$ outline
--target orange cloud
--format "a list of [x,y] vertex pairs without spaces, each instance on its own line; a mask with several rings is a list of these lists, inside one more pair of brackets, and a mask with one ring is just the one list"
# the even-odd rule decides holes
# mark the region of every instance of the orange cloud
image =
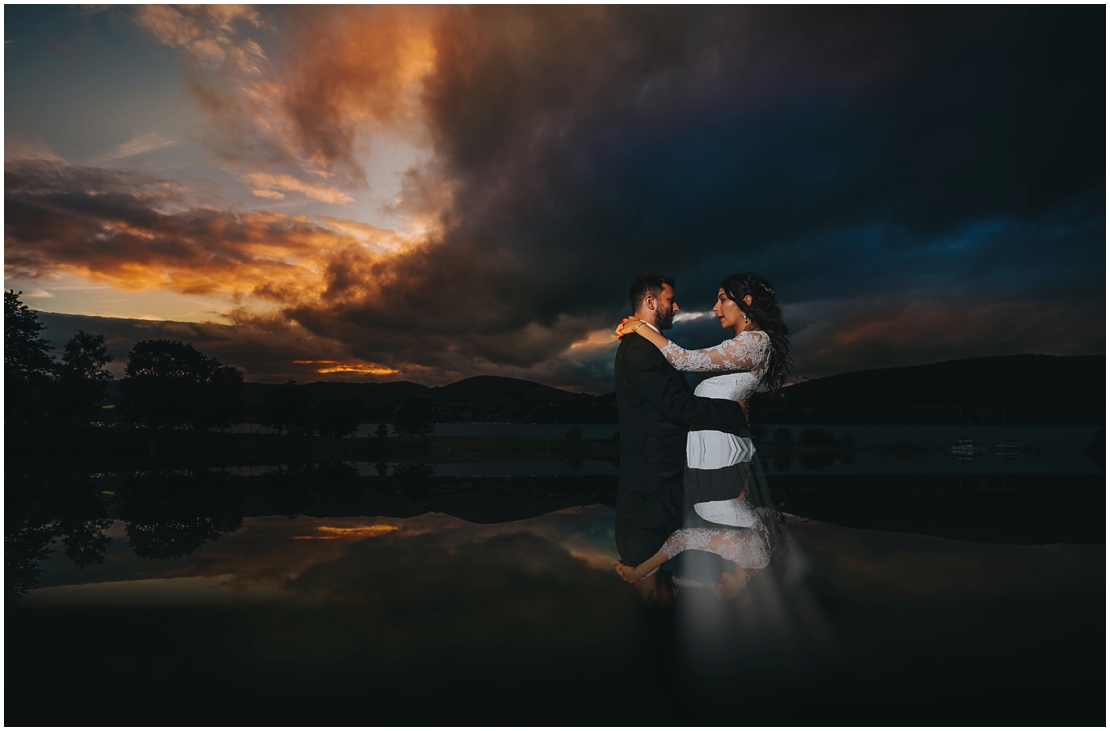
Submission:
[[353,203],[354,199],[337,188],[304,181],[287,174],[250,173],[242,176],[243,181],[258,188],[252,191],[255,196],[281,199],[285,197],[280,191],[299,192],[310,198],[326,203],[339,204]]
[[138,174],[69,165],[52,159],[13,160],[6,163],[6,272],[9,277],[38,280],[62,272],[132,290],[159,288],[186,294],[224,297],[244,305],[257,300],[288,306],[324,300],[345,301],[353,296],[366,297],[377,291],[388,270],[381,267],[387,258],[424,244],[420,236],[406,236],[331,217],[324,226],[305,217],[271,212],[245,213],[189,205],[180,192]]

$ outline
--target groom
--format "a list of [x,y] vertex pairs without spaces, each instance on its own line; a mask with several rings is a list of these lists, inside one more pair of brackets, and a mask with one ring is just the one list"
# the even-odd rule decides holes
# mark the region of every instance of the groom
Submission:
[[[686,378],[673,367],[652,343],[634,333],[624,337],[617,351],[615,363],[616,398],[620,423],[620,474],[616,507],[615,538],[622,562],[633,567],[654,555],[670,535],[682,525],[684,500],[683,485],[687,432],[693,429],[712,429],[735,433],[747,427],[745,406],[737,402],[694,396]],[[673,278],[654,274],[644,274],[633,281],[628,298],[634,316],[658,331],[670,328],[679,308],[675,298]]]

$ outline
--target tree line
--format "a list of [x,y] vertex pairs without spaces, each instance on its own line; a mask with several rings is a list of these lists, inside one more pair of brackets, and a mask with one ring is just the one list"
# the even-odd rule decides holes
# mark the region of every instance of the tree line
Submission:
[[[203,354],[190,343],[164,339],[138,341],[130,352],[119,387],[121,398],[118,404],[107,404],[108,385],[114,378],[105,366],[112,361],[103,336],[79,331],[64,345],[60,358],[42,334],[46,326],[38,321],[38,314],[20,300],[21,291],[5,290],[5,423],[25,429],[66,423],[82,425],[120,423],[158,429],[194,429],[226,428],[242,422],[247,413],[242,371]],[[338,398],[317,401],[303,384],[290,380],[267,391],[256,417],[262,423],[277,430],[279,434],[341,438],[357,432],[364,406],[358,399]],[[392,432],[406,437],[432,434],[434,413],[425,399],[414,398],[400,405],[392,417]],[[381,423],[375,436],[388,436],[390,428]]]

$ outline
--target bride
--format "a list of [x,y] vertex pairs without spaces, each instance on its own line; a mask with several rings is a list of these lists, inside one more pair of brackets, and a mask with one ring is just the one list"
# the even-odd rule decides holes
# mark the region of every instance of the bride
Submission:
[[[634,316],[621,321],[615,332],[619,339],[634,333],[652,342],[678,371],[721,373],[702,381],[694,391],[695,395],[710,398],[746,401],[763,384],[773,395],[779,395],[789,367],[787,329],[773,288],[763,276],[753,273],[737,273],[721,281],[713,311],[723,328],[732,331],[734,336],[713,347],[696,350],[684,350]],[[644,578],[682,549],[708,550],[731,559],[743,568],[760,568],[767,563],[763,548],[767,544],[760,515],[747,500],[755,450],[749,437],[710,430],[696,430],[688,432],[684,490],[698,515],[707,522],[749,530],[708,535],[678,530],[657,554],[637,568],[617,564],[622,578],[634,581]],[[756,496],[769,503],[765,487],[760,485],[764,494]],[[739,496],[726,499],[716,499],[724,495]]]

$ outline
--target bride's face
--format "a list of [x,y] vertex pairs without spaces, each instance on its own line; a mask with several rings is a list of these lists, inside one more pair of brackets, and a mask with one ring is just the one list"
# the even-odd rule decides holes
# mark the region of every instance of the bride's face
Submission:
[[719,320],[722,328],[733,330],[737,332],[745,328],[743,313],[735,302],[728,297],[723,288],[718,291],[717,301],[713,309]]

